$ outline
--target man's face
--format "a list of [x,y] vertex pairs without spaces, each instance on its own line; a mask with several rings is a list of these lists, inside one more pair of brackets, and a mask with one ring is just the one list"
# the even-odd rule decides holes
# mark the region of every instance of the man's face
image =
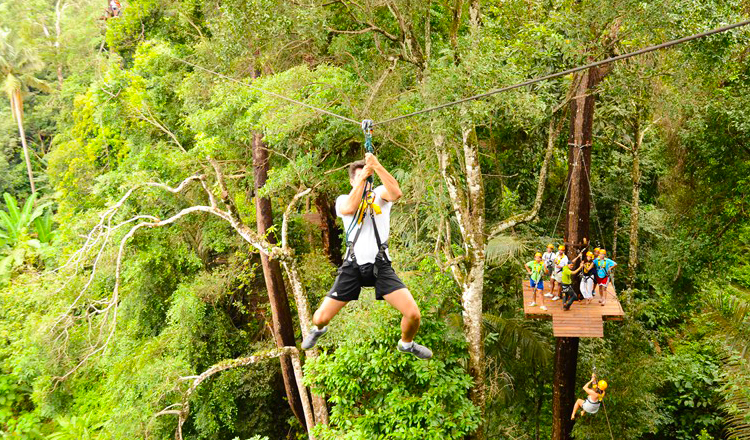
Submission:
[[599,257],[600,259],[604,259],[606,258],[606,254],[602,252],[599,253]]
[[350,179],[350,183],[352,186],[353,187],[354,186],[354,182],[358,181],[358,180],[360,176],[363,171],[363,169],[364,168],[360,167],[355,170],[355,171],[353,179]]

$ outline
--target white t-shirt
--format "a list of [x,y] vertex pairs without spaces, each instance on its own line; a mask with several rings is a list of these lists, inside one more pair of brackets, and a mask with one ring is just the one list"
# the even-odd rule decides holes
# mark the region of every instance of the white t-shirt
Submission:
[[[354,252],[358,264],[374,263],[378,252],[378,248],[374,230],[372,226],[372,221],[368,212],[364,217],[362,222],[354,226],[349,236],[349,240],[353,241],[359,229],[363,228],[354,246]],[[375,194],[374,204],[380,206],[381,214],[375,213],[374,217],[381,243],[385,243],[389,239],[390,223],[390,215],[392,203],[383,199],[381,195],[387,191],[384,186],[380,185],[373,190]],[[347,231],[354,219],[354,215],[342,215],[341,210],[349,195],[345,194],[339,196],[336,200],[336,213],[338,217],[342,218],[344,225],[344,230]],[[386,254],[390,261],[390,257],[386,249]]]
[[555,273],[560,273],[562,272],[562,268],[567,265],[569,260],[567,256],[568,255],[559,256],[559,252],[555,259]]
[[549,267],[554,265],[554,261],[557,254],[553,252],[545,252],[542,257],[542,259],[545,263],[545,265]]

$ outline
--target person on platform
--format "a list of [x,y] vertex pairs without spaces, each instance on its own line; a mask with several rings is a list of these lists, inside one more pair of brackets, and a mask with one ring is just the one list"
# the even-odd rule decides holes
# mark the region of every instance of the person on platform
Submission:
[[607,288],[611,281],[611,276],[612,271],[617,265],[617,263],[610,259],[606,258],[606,249],[600,249],[599,252],[598,257],[595,261],[596,273],[596,283],[599,288],[600,298],[599,302],[603,307],[606,303],[607,297]]
[[583,297],[587,302],[585,304],[590,304],[596,291],[595,290],[596,268],[594,262],[595,254],[590,251],[585,254],[586,256],[582,264],[583,270],[580,285],[580,290]]
[[535,255],[535,259],[526,263],[525,266],[530,278],[530,287],[533,289],[532,300],[529,304],[529,307],[535,307],[536,305],[537,290],[540,292],[541,304],[540,309],[546,312],[547,308],[544,303],[544,295],[543,274],[548,272],[547,266],[543,260],[543,255],[538,252]]
[[555,288],[556,284],[562,284],[562,274],[563,268],[567,266],[569,261],[567,256],[565,253],[565,246],[561,244],[558,248],[558,253],[555,258],[555,264],[554,269],[555,271],[553,275],[551,285],[551,289],[550,293],[544,295],[552,298],[552,302],[560,299],[560,296],[555,294]]

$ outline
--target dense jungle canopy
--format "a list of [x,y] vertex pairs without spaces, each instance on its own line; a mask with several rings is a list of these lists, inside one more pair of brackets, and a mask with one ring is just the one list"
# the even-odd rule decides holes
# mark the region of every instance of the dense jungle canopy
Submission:
[[[367,290],[332,321],[328,333],[313,350],[298,350],[314,312],[333,282],[345,248],[345,225],[335,216],[335,198],[350,191],[347,164],[364,157],[363,118],[379,121],[748,19],[750,4],[744,0],[225,0],[0,0],[0,65],[5,90],[0,105],[0,419],[3,438],[54,439],[611,439],[750,439],[750,26],[433,112],[374,126],[374,153],[399,183],[404,196],[393,205],[389,247],[394,266],[422,311],[417,342],[431,347],[435,357],[425,362],[396,351],[401,315]],[[523,301],[524,264],[549,244],[570,243],[571,219],[585,223],[584,237],[619,264],[612,274],[625,320],[605,323],[604,338],[581,338],[569,372],[576,389],[558,396],[559,346],[549,321],[524,319]],[[609,382],[604,411],[569,422],[563,417],[594,370]],[[582,204],[573,207],[576,148],[586,155]],[[345,117],[340,119],[277,97],[275,93]]]

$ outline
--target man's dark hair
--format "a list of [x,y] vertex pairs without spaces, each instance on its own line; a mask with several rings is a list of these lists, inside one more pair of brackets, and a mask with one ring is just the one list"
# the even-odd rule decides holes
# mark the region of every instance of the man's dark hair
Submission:
[[357,160],[359,161],[352,162],[349,166],[348,171],[350,180],[353,180],[356,173],[358,169],[362,169],[365,165],[365,161],[363,160]]

